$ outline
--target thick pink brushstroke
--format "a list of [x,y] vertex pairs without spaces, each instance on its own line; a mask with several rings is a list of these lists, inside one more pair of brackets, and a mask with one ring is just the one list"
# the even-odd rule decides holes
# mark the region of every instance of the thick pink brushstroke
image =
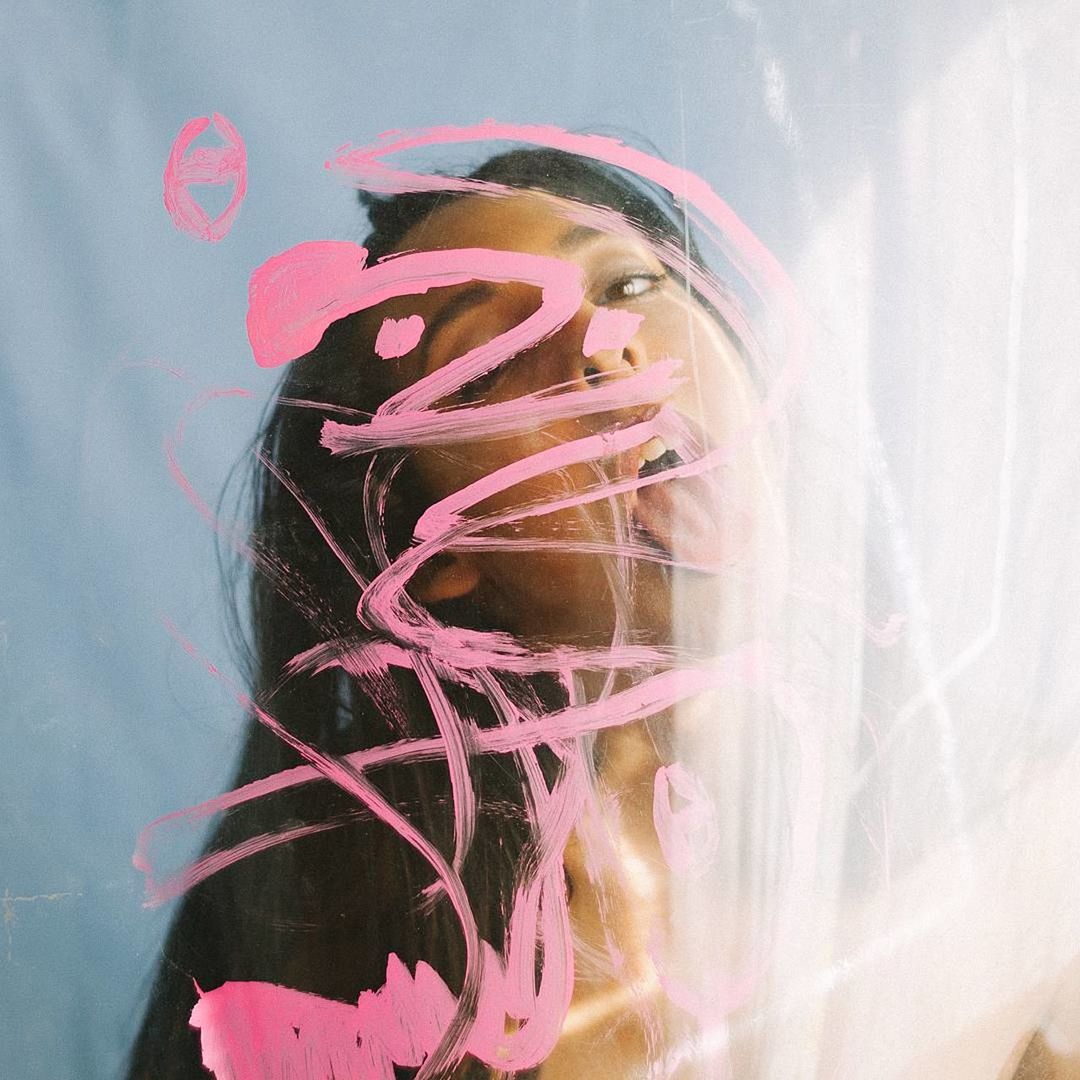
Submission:
[[[464,511],[529,480],[579,464],[620,455],[641,446],[663,430],[660,420],[655,418],[628,427],[561,443],[500,468],[435,503],[422,514],[414,529],[414,539],[423,541],[455,531],[464,521]],[[621,482],[598,483],[595,489],[582,491],[567,497],[539,501],[498,516],[500,522],[518,520],[524,516],[548,514],[555,510],[582,504],[642,486],[648,478],[634,477]]]
[[402,319],[384,318],[377,335],[373,349],[379,357],[386,359],[397,358],[406,355],[415,348],[424,333],[425,323],[421,315],[412,315]]
[[233,982],[201,995],[192,1012],[190,1024],[200,1031],[203,1065],[222,1080],[278,1080],[298,1076],[333,1076],[355,1080],[373,1080],[393,1072],[380,1071],[374,1049],[363,1045],[355,1007],[270,984]]
[[323,425],[320,443],[333,453],[347,456],[397,446],[438,445],[460,441],[478,441],[531,431],[556,421],[643,407],[670,398],[684,381],[673,376],[682,365],[677,359],[663,358],[646,368],[623,379],[610,381],[592,390],[587,397],[565,384],[522,396],[511,401],[482,405],[378,414],[365,424],[351,424],[328,420]]
[[403,254],[367,267],[367,249],[345,241],[313,241],[297,245],[269,259],[254,271],[249,282],[248,334],[255,360],[260,366],[272,367],[295,359],[315,348],[327,328],[342,318],[398,297],[427,293],[430,289],[481,280],[499,283],[520,282],[540,287],[542,299],[539,309],[515,327],[449,365],[460,382],[449,381],[446,368],[435,371],[388,400],[379,411],[388,413],[426,406],[459,389],[468,380],[487,373],[508,356],[531,347],[561,328],[577,311],[585,293],[578,267],[550,256],[482,249],[461,249]]
[[[235,126],[222,115],[215,113],[212,118],[202,117],[194,118],[185,123],[173,143],[163,175],[163,202],[176,227],[183,232],[209,242],[218,242],[230,231],[246,193],[247,181],[246,148]],[[225,209],[212,221],[191,193],[190,186],[198,183],[220,185],[231,182],[235,185],[232,197]],[[226,145],[215,147],[201,147],[187,153],[192,142],[207,129],[211,123]]]
[[592,357],[602,350],[621,350],[629,343],[644,318],[643,314],[622,310],[599,307],[593,314],[585,334],[582,350],[584,357]]
[[[394,1080],[394,1065],[423,1068],[427,1074],[460,1005],[439,975],[421,960],[414,977],[394,954],[389,954],[384,987],[361,994],[355,1007],[266,983],[229,982],[201,995],[191,1015],[191,1025],[200,1030],[204,1065],[218,1076],[238,1080],[293,1080],[297,1077],[333,1076],[341,1080]],[[544,876],[540,888],[520,896],[514,908],[506,963],[484,942],[481,991],[464,1050],[490,1066],[511,1071],[531,1068],[543,1061],[555,1045],[572,990],[568,926],[561,871]],[[535,954],[542,941],[544,957],[539,991],[532,986]],[[509,1032],[507,1019],[515,1021]]]
[[451,787],[454,825],[454,871],[460,872],[469,849],[475,829],[478,806],[470,769],[470,758],[476,746],[477,730],[464,718],[459,716],[444,692],[440,677],[445,674],[428,657],[416,656],[414,669],[431,709],[439,734],[443,740]]
[[312,241],[299,244],[267,260],[253,272],[249,281],[247,332],[256,363],[264,367],[272,367],[304,354],[316,346],[329,325],[355,310],[336,296],[338,286],[359,278],[366,264],[367,250],[353,243],[342,241]]

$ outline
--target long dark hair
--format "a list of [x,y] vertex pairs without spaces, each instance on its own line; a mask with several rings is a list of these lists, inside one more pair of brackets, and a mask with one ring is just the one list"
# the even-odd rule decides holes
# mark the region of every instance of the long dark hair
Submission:
[[[391,950],[411,967],[426,959],[455,991],[461,984],[464,962],[461,931],[447,901],[425,904],[420,893],[431,881],[430,867],[387,827],[370,819],[352,798],[328,783],[311,783],[227,812],[207,846],[212,852],[305,823],[326,824],[325,830],[242,859],[194,887],[183,900],[166,942],[148,1007],[130,1058],[128,1077],[149,1080],[203,1076],[197,1033],[187,1023],[198,992],[231,980],[271,982],[353,1003],[361,990],[380,986]],[[293,659],[318,646],[356,642],[359,584],[311,521],[316,514],[360,577],[369,581],[379,569],[379,557],[361,515],[366,470],[353,459],[333,457],[319,444],[324,419],[371,415],[392,391],[383,364],[364,362],[374,353],[355,316],[331,325],[315,351],[291,364],[257,440],[251,475],[254,526],[246,550],[253,572],[243,594],[250,608],[252,698],[296,737],[330,755],[341,755],[401,737],[435,734],[429,707],[411,674],[394,669],[375,686],[334,666],[319,673],[298,669]],[[550,194],[615,211],[650,238],[683,246],[688,259],[701,264],[683,215],[666,193],[619,169],[551,149],[517,149],[490,159],[471,178]],[[530,839],[522,806],[522,781],[512,758],[488,756],[473,763],[482,814],[463,872],[482,937],[500,945],[516,872]],[[449,776],[444,763],[380,769],[377,785],[445,853],[453,846]],[[371,263],[396,250],[408,232],[461,192],[419,192],[377,199],[363,196],[372,227],[365,242]],[[404,549],[427,502],[405,454],[389,465],[397,471],[386,511],[383,541],[392,553]],[[251,720],[235,779],[236,786],[300,764],[297,752],[255,719]],[[562,691],[553,677],[500,677],[500,690],[534,712],[559,705]],[[491,721],[491,707],[483,695],[449,684],[446,689],[480,725]],[[446,623],[484,626],[486,614],[463,601],[432,611]],[[553,754],[540,759],[546,774],[558,771]]]

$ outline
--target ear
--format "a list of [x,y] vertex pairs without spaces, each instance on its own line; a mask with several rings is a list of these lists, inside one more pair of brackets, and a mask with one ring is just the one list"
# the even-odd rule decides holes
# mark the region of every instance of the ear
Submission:
[[413,578],[409,590],[416,600],[428,606],[447,601],[461,599],[470,594],[476,589],[480,579],[479,569],[473,557],[468,553],[444,552],[429,561]]

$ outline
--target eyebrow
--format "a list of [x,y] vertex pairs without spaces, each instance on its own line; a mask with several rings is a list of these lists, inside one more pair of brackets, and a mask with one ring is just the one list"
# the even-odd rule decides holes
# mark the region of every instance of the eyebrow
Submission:
[[465,312],[487,301],[495,292],[494,286],[486,282],[476,282],[458,293],[441,307],[427,325],[420,353],[421,366],[425,371],[428,365],[430,344],[444,326]]
[[554,240],[554,248],[563,251],[575,248],[601,238],[606,234],[592,227],[584,225],[576,225],[567,230]]
[[[458,293],[441,308],[427,324],[420,352],[421,367],[426,371],[429,360],[429,348],[432,341],[446,325],[466,312],[490,299],[496,291],[493,284],[485,282],[476,282]],[[587,225],[575,225],[559,235],[552,244],[557,251],[567,251],[602,238],[607,234]]]

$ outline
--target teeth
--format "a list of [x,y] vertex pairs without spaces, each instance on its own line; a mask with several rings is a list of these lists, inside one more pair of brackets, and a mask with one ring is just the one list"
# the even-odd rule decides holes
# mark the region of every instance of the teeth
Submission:
[[667,452],[668,448],[663,440],[658,437],[652,437],[641,449],[638,465],[639,469],[646,463],[655,461]]
[[655,475],[682,464],[682,460],[677,451],[668,448],[667,444],[658,437],[654,437],[644,444],[640,451],[638,459],[638,475],[643,478]]

